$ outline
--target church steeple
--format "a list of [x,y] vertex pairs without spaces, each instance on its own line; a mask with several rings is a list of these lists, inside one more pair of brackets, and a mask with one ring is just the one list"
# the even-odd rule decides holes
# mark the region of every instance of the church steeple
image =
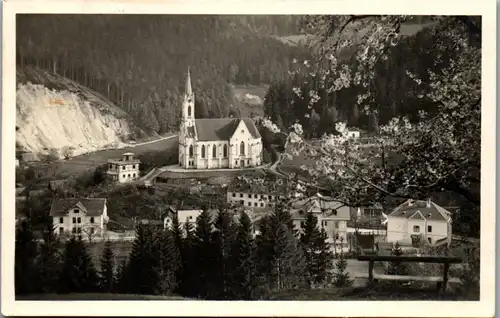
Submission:
[[195,115],[195,111],[194,94],[192,90],[190,74],[190,70],[188,66],[188,71],[186,80],[185,89],[185,95],[183,103],[182,120],[185,124],[187,128],[188,127],[194,126]]
[[186,89],[185,93],[187,97],[191,97],[193,95],[191,83],[190,72],[189,66],[188,68],[187,78],[186,81],[186,85],[185,89]]

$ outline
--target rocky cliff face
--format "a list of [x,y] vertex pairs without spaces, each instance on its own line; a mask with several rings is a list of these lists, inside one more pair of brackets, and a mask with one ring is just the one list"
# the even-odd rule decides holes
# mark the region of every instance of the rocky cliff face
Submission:
[[61,155],[71,149],[72,155],[76,155],[108,148],[123,146],[127,139],[146,134],[134,124],[129,115],[108,100],[92,91],[67,79],[32,68],[18,70],[18,83],[16,99],[16,143],[18,147],[25,151],[41,154],[57,151]]

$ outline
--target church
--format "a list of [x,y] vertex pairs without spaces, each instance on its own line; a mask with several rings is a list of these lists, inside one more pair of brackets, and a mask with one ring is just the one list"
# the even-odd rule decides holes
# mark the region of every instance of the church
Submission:
[[189,68],[188,70],[185,91],[184,102],[183,100],[179,137],[179,165],[186,169],[234,169],[260,166],[262,163],[262,153],[263,149],[261,136],[254,122],[251,118],[235,118],[195,119],[195,97],[192,89]]

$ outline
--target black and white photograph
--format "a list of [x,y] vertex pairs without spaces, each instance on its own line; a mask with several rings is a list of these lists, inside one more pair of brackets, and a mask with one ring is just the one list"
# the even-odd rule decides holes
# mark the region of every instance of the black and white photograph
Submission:
[[[174,314],[173,303],[192,311],[200,301],[218,301],[197,315],[230,314],[237,301],[269,301],[243,304],[239,313],[258,316],[260,303],[277,315],[413,315],[423,307],[422,315],[494,316],[495,150],[495,32],[494,0],[475,8],[459,0],[456,10],[439,14],[382,12],[392,1],[372,1],[373,15],[356,1],[339,9],[310,1],[316,11],[308,12],[305,2],[277,2],[271,11],[254,13],[256,4],[248,3],[236,11],[214,3],[219,12],[196,10],[164,7],[163,11],[139,2],[110,11],[77,1],[67,9],[28,9],[15,3],[4,5],[2,205],[2,278],[2,297],[10,297],[8,313],[60,312],[55,304],[64,300],[65,314],[98,313],[106,302],[106,313],[122,313],[137,301],[149,301],[146,306]],[[328,312],[303,308],[308,301],[332,302]],[[358,301],[376,304],[372,311]],[[94,307],[71,301],[95,302]],[[296,13],[285,12],[295,5]]]

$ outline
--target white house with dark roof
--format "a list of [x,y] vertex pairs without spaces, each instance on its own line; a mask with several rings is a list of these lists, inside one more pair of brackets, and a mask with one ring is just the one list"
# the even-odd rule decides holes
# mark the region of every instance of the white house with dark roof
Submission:
[[261,136],[253,120],[249,118],[228,118],[206,119],[195,119],[195,98],[192,89],[189,68],[186,84],[186,90],[182,108],[181,121],[179,135],[179,165],[186,169],[205,169],[236,168],[255,167],[261,165],[262,161],[262,153],[263,149]]
[[387,216],[387,242],[398,242],[404,244],[410,244],[416,239],[420,238],[427,243],[433,245],[444,243],[450,244],[452,236],[452,224],[451,213],[445,209],[430,200],[409,200],[398,206],[392,213]]
[[134,154],[129,152],[123,154],[121,159],[108,159],[108,168],[107,173],[108,177],[115,181],[119,183],[125,183],[130,182],[139,178],[139,173],[140,160],[134,158]]
[[105,225],[109,219],[107,212],[106,198],[58,198],[53,201],[50,212],[50,216],[53,218],[53,224],[56,230],[56,233],[60,235],[65,234],[69,234],[80,235],[84,238],[91,235],[102,235],[105,229]]
[[332,245],[335,244],[336,248],[342,248],[347,247],[347,223],[350,219],[351,215],[351,208],[331,198],[317,194],[316,195],[293,202],[291,213],[295,228],[301,231],[304,227],[307,214],[312,213],[317,219],[318,227],[325,230],[329,241]]

